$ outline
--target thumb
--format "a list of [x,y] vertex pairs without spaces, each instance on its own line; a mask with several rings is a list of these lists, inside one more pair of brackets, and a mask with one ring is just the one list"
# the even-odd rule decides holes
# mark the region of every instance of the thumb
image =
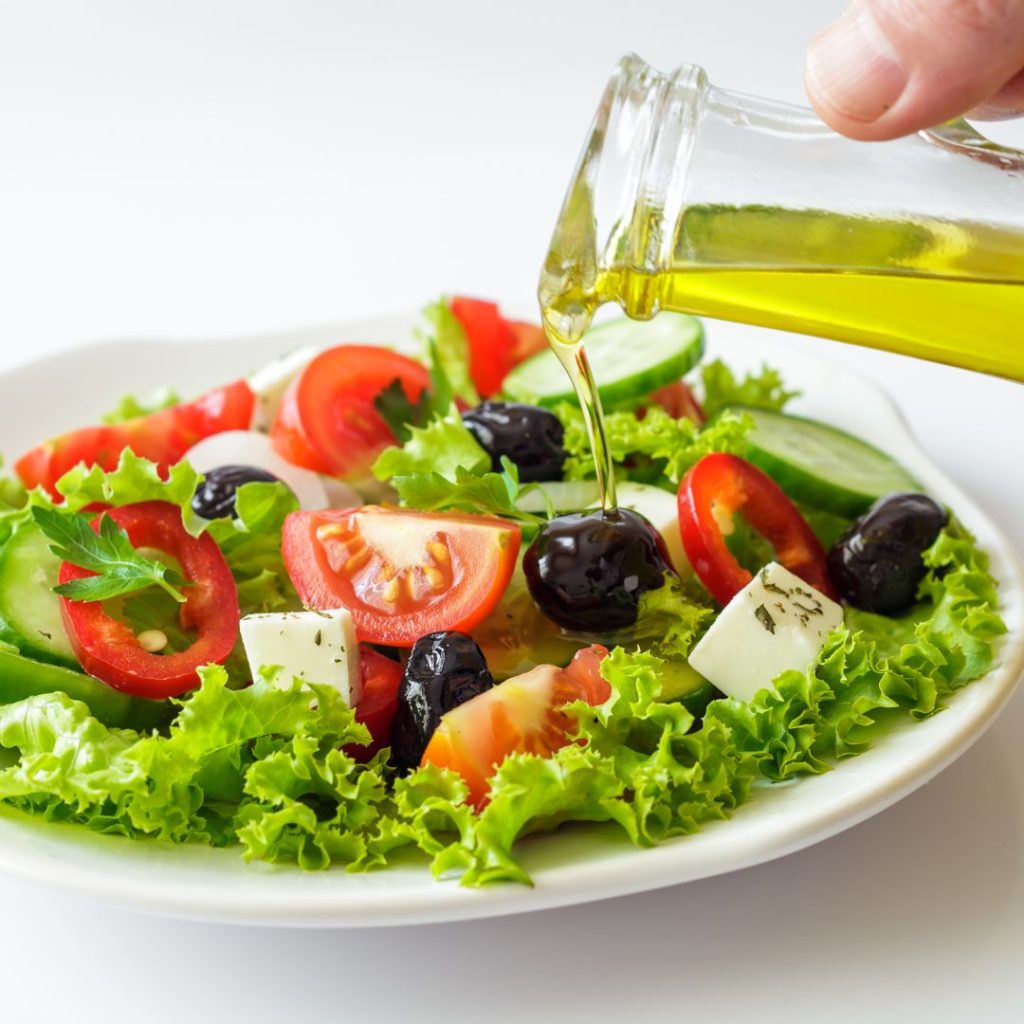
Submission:
[[877,140],[893,138],[944,122],[988,101],[1024,67],[1024,0],[855,0],[841,18],[812,41],[807,58],[805,73],[808,96],[820,116],[837,131],[858,139]]

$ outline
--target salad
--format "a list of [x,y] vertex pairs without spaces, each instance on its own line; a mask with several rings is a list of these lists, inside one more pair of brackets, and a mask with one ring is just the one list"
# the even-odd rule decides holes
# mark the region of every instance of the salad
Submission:
[[618,508],[602,511],[587,433],[568,381],[538,326],[506,319],[494,303],[455,296],[425,309],[418,359],[388,348],[351,344],[298,352],[187,402],[170,393],[124,400],[97,423],[39,443],[0,480],[0,805],[56,823],[136,839],[235,847],[244,858],[359,871],[382,868],[418,849],[436,875],[457,875],[464,884],[530,880],[518,857],[521,841],[575,821],[607,822],[644,847],[728,817],[759,787],[826,770],[865,749],[893,716],[932,716],[951,692],[988,673],[1003,625],[986,557],[951,509],[940,506],[889,456],[848,433],[785,411],[794,394],[770,367],[741,378],[720,361],[704,362],[704,330],[694,318],[665,312],[649,323],[614,321],[586,336],[618,482]]

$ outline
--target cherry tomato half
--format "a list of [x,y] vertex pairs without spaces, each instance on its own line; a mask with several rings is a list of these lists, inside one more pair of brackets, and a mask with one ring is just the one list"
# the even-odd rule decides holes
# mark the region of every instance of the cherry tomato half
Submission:
[[695,572],[715,600],[725,606],[752,578],[752,574],[740,565],[728,548],[723,534],[722,521],[738,513],[773,546],[778,562],[829,597],[836,596],[828,575],[825,552],[820,542],[797,508],[777,484],[761,470],[740,457],[724,453],[713,453],[704,457],[691,468],[682,481],[678,493],[679,526],[684,549]]
[[611,694],[610,684],[600,675],[600,663],[609,652],[599,644],[578,651],[569,667],[564,669],[549,665],[539,666],[483,692],[444,714],[423,755],[421,763],[454,770],[462,776],[469,789],[468,801],[479,810],[487,803],[490,778],[504,759],[515,752],[548,756],[568,743],[574,720],[562,710],[566,704],[581,699],[592,705],[602,704]]
[[[197,668],[205,664],[222,662],[230,655],[238,635],[240,613],[236,583],[220,549],[208,533],[194,538],[183,527],[179,507],[166,502],[152,501],[123,506],[97,516],[91,525],[98,530],[102,515],[107,515],[125,530],[134,547],[154,548],[176,558],[189,585],[179,614],[182,627],[196,630],[196,641],[184,651],[160,655],[144,651],[129,626],[107,614],[100,602],[61,598],[62,615],[74,652],[85,671],[118,690],[143,698],[160,699],[181,694],[198,686]],[[94,575],[90,571],[63,561],[59,573],[59,583]]]
[[122,453],[127,448],[139,456],[158,463],[162,471],[180,460],[193,445],[207,436],[224,431],[249,429],[255,401],[253,391],[243,379],[206,393],[198,399],[116,424],[82,428],[47,441],[26,453],[15,464],[15,470],[26,487],[42,486],[51,496],[58,497],[54,484],[69,470],[79,463],[98,465],[105,470],[115,469]]
[[288,388],[282,400],[270,433],[275,448],[282,457],[295,464],[327,475],[357,479],[367,476],[374,461],[383,449],[396,442],[394,435],[374,405],[374,399],[393,382],[398,381],[408,399],[414,403],[429,384],[428,369],[414,360],[384,348],[366,345],[343,345],[326,350],[313,358]]
[[284,524],[282,542],[284,562],[300,598],[308,606],[322,610],[343,607],[351,612],[360,640],[409,648],[420,637],[435,630],[470,630],[489,614],[505,590],[515,568],[520,542],[520,528],[499,519],[479,516],[425,513],[368,506],[356,509],[290,513]]

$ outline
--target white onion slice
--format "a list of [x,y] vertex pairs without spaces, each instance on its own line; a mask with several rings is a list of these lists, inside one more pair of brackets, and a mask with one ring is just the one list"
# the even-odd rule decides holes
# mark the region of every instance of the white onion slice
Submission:
[[201,474],[224,465],[246,465],[263,469],[278,478],[294,492],[302,509],[312,510],[330,507],[327,490],[321,477],[313,471],[294,465],[283,458],[275,451],[268,436],[260,432],[236,430],[218,433],[205,438],[190,449],[183,458]]
[[321,477],[327,493],[328,507],[336,509],[342,509],[362,506],[364,501],[360,494],[349,484],[332,477]]

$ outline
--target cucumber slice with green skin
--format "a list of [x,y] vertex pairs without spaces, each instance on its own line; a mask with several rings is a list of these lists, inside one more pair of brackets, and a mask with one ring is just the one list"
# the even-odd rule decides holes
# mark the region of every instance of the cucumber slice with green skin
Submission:
[[861,515],[878,497],[894,492],[919,490],[919,483],[890,456],[844,431],[816,421],[762,409],[737,406],[732,410],[750,415],[754,425],[746,440],[746,457],[775,480],[793,500],[851,518]]
[[[610,407],[631,399],[636,402],[657,389],[676,382],[701,359],[704,349],[703,328],[698,320],[685,314],[662,312],[649,321],[618,320],[590,330],[584,337],[584,344],[602,402]],[[562,401],[575,401],[575,395],[568,377],[553,350],[547,349],[515,367],[506,378],[503,387],[504,396],[511,400],[551,407]]]
[[722,694],[686,662],[674,660],[665,661],[661,669],[662,690],[658,700],[668,703],[681,703],[696,717],[701,717],[708,703]]
[[50,551],[50,542],[33,523],[27,522],[20,525],[0,554],[0,638],[12,643],[25,655],[47,662],[76,667],[77,662],[63,624],[59,597],[51,590],[57,583],[60,560]]
[[98,720],[109,727],[132,728],[143,731],[164,726],[170,721],[175,710],[169,702],[141,700],[115,690],[90,676],[67,668],[34,660],[10,651],[0,650],[0,704],[8,704],[36,695],[60,692],[87,705]]
[[599,488],[594,480],[572,480],[570,481],[551,481],[538,483],[535,488],[520,496],[515,503],[518,510],[540,514],[547,513],[548,501],[556,514],[579,511],[594,507],[600,503]]

